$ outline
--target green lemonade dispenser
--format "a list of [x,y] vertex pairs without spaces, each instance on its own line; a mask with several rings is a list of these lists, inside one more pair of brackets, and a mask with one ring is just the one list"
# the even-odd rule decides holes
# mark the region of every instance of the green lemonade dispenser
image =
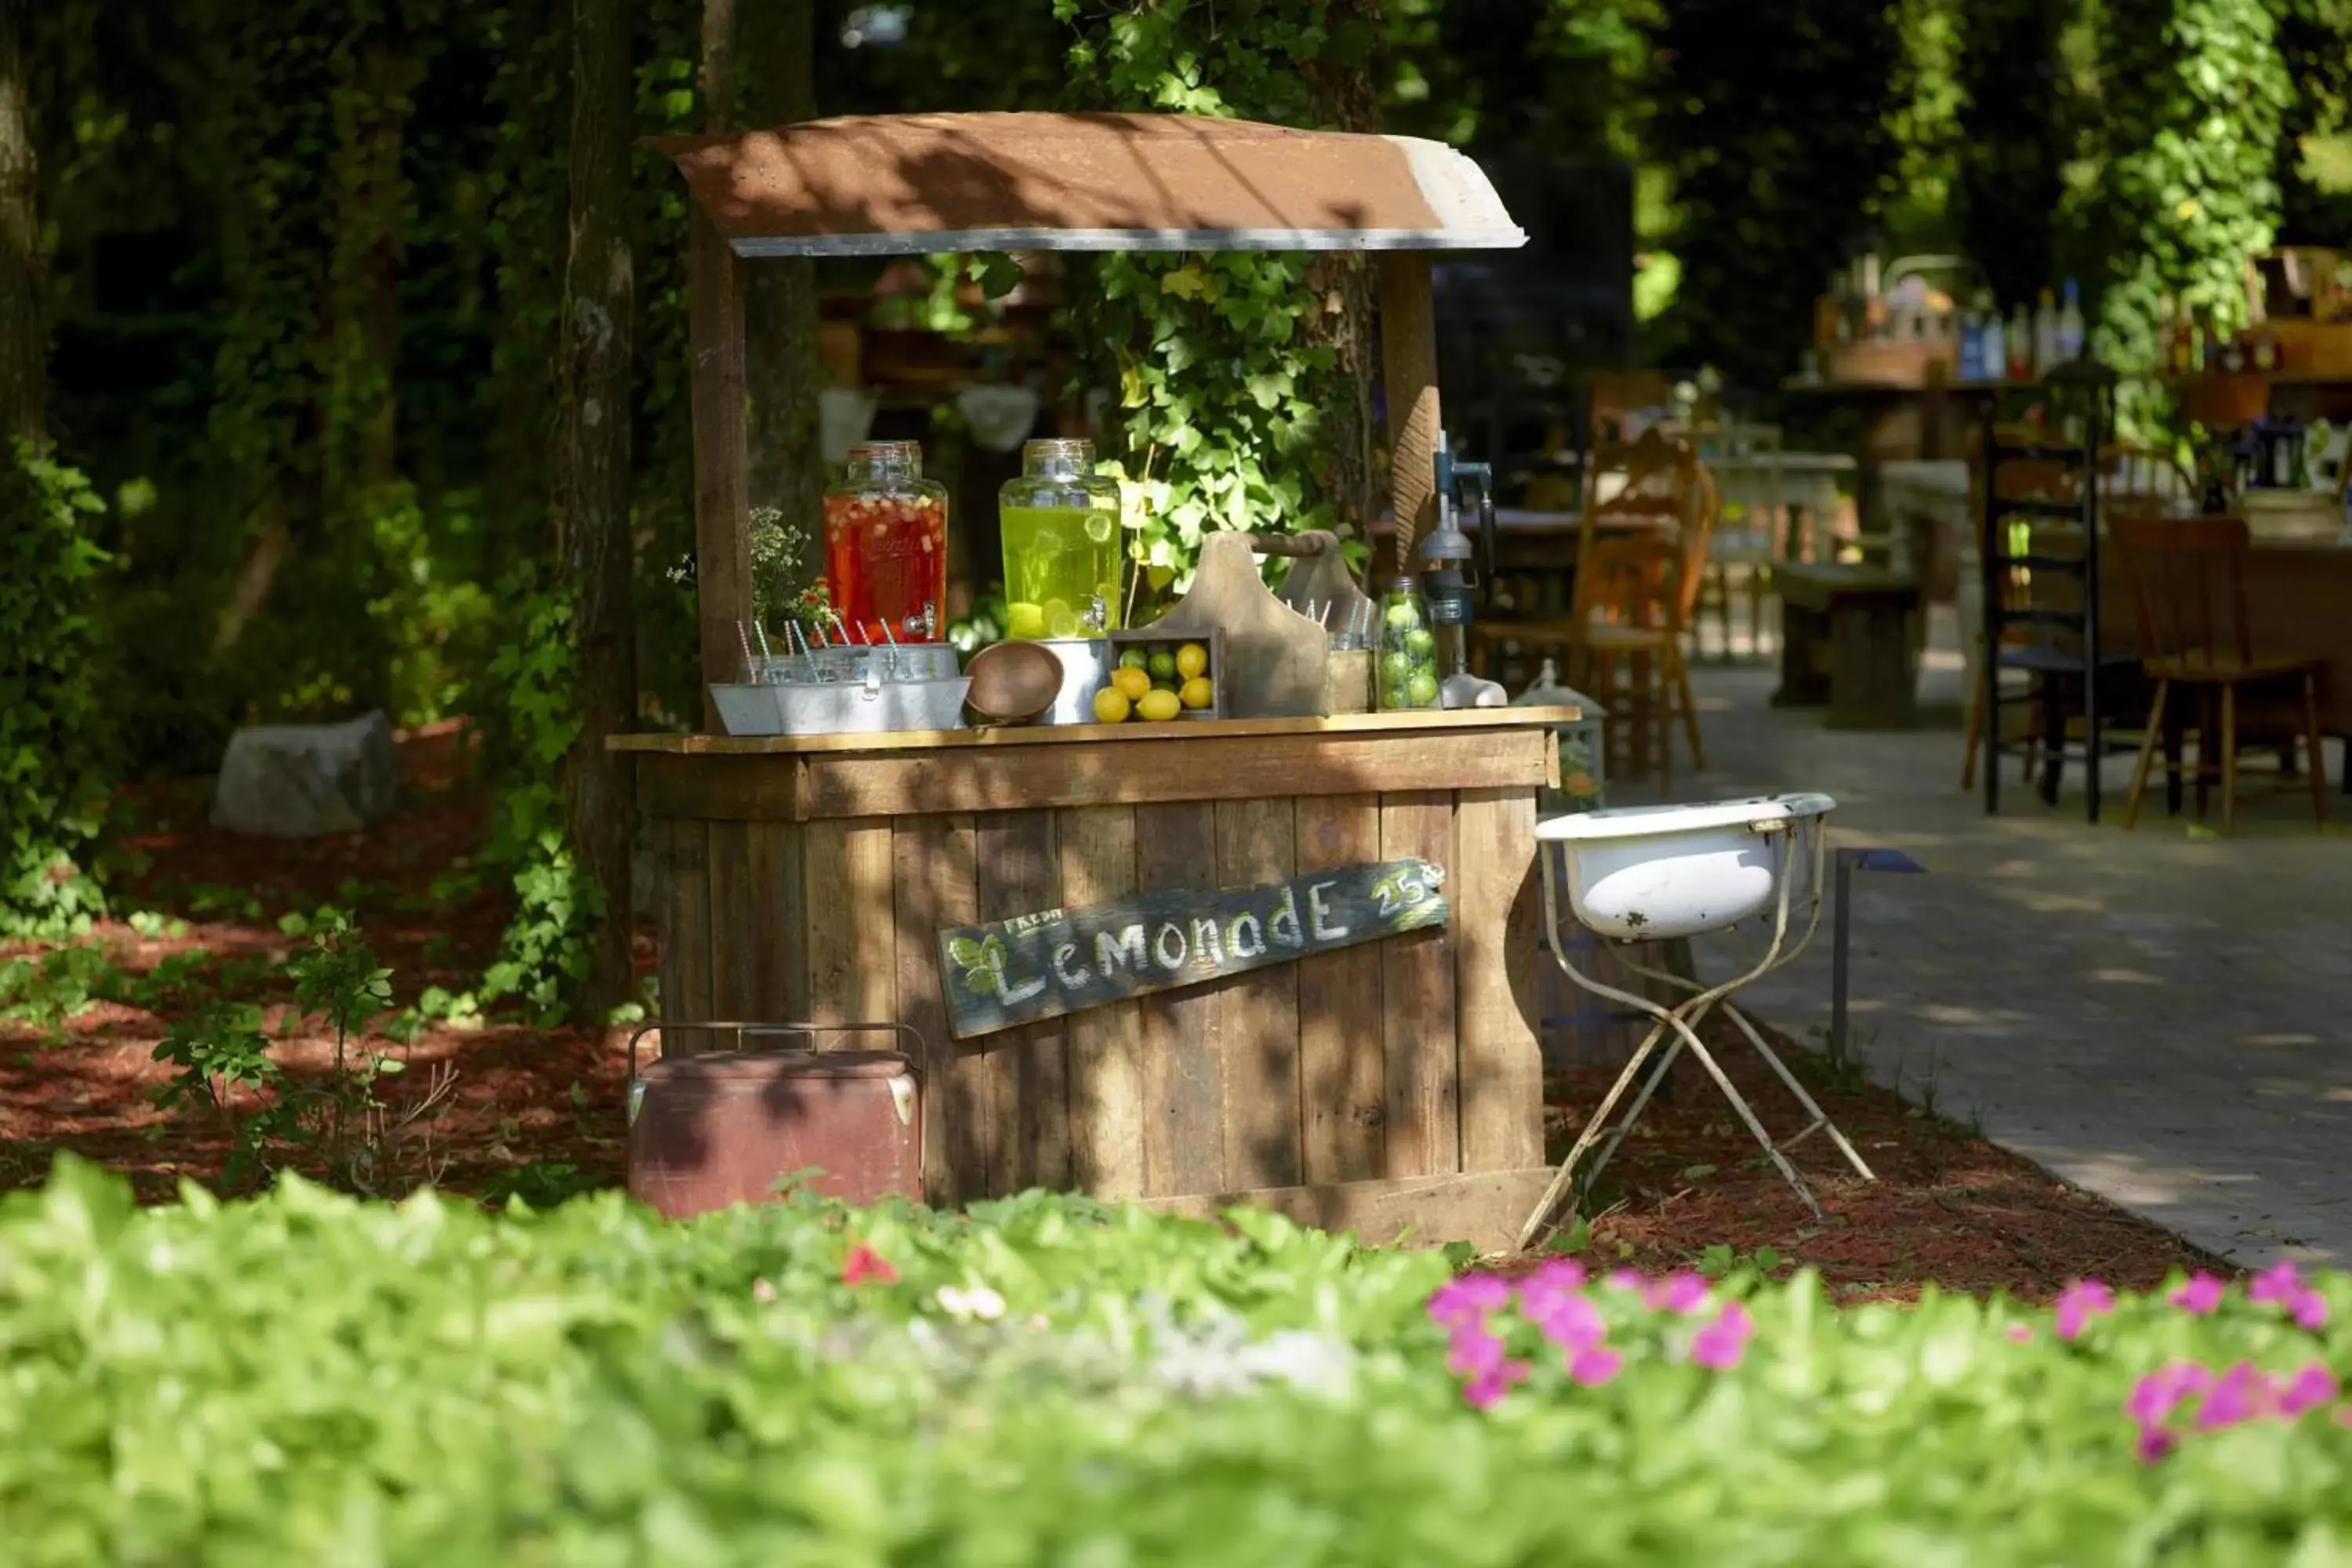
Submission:
[[1120,498],[1117,481],[1094,474],[1092,443],[1075,439],[1028,440],[1023,447],[1023,475],[1006,483],[1000,491],[1000,521],[1003,544],[1008,637],[1029,640],[1092,637],[1119,627],[1123,547],[1120,533]]

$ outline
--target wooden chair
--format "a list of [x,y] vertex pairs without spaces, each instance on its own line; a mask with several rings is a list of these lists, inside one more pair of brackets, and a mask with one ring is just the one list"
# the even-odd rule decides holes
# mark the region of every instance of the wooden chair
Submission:
[[2110,539],[2124,562],[2134,593],[2143,668],[2156,687],[2124,814],[2124,826],[2135,826],[2157,743],[2164,740],[2177,785],[2179,742],[2189,726],[2175,716],[2173,699],[2193,693],[2196,699],[2198,814],[2204,815],[2210,781],[2218,774],[2222,792],[2222,832],[2234,831],[2242,719],[2242,690],[2291,686],[2300,691],[2302,737],[2310,751],[2308,783],[2317,825],[2324,828],[2328,819],[2328,798],[2316,702],[2316,676],[2323,661],[2315,657],[2254,653],[2242,570],[2251,547],[2247,524],[2240,518],[2116,516],[2109,522]]

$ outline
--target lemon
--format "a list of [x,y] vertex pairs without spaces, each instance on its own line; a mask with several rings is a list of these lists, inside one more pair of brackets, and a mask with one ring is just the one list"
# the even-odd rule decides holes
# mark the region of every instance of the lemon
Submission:
[[1150,691],[1136,703],[1136,712],[1145,721],[1162,722],[1177,719],[1181,709],[1181,704],[1177,694],[1162,689],[1154,689]]
[[1114,686],[1098,690],[1093,697],[1093,711],[1097,721],[1104,723],[1118,723],[1125,721],[1130,714],[1130,702],[1129,697]]
[[1129,703],[1142,699],[1152,688],[1150,678],[1145,670],[1132,668],[1123,668],[1112,673],[1111,687]]
[[1204,675],[1208,666],[1208,653],[1202,645],[1188,643],[1180,647],[1175,658],[1175,668],[1188,680]]
[[1204,677],[1196,674],[1185,681],[1179,694],[1181,705],[1187,709],[1198,710],[1209,708],[1214,700],[1213,688],[1211,681]]
[[1047,625],[1044,607],[1036,604],[1016,602],[1007,605],[1006,636],[1012,639],[1031,640],[1045,638]]

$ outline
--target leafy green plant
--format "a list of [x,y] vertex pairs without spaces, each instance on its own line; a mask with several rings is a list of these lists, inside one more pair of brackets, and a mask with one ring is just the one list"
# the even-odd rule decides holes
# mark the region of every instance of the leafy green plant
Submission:
[[123,994],[127,982],[101,943],[76,942],[38,955],[0,960],[0,1020],[17,1021],[47,1033],[84,1014],[100,1002]]
[[[154,1091],[159,1108],[184,1112],[208,1111],[229,1137],[231,1147],[223,1173],[224,1183],[238,1189],[271,1168],[278,1143],[299,1129],[289,1102],[272,1098],[284,1081],[282,1069],[270,1055],[257,1005],[211,998],[171,1026],[151,1057],[177,1069],[172,1079]],[[249,1110],[239,1107],[257,1097],[264,1102]]]
[[100,700],[100,647],[93,610],[112,561],[91,536],[89,522],[104,508],[82,475],[21,443],[0,456],[0,936],[53,938],[83,932],[104,910],[103,896],[91,872],[93,842],[105,823],[112,763],[110,716]]

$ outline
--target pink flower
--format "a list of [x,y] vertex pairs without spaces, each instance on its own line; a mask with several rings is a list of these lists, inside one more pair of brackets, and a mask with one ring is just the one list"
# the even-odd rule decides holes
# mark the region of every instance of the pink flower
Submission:
[[2204,1366],[2187,1363],[2172,1363],[2156,1372],[2145,1374],[2137,1382],[2125,1407],[2127,1415],[2144,1426],[2161,1423],[2186,1395],[2203,1392],[2212,1385],[2213,1376]]
[[2032,1331],[2030,1326],[2021,1322],[2015,1322],[2009,1325],[2006,1330],[2007,1337],[2016,1342],[2027,1342],[2032,1338]]
[[1690,1360],[1696,1364],[1710,1370],[1727,1371],[1737,1367],[1742,1359],[1746,1343],[1755,1331],[1753,1319],[1740,1301],[1726,1301],[1714,1321],[1700,1329],[1694,1336],[1690,1347]]
[[2340,1391],[2339,1382],[2335,1373],[2323,1363],[2315,1362],[2307,1365],[2291,1379],[2279,1396],[2280,1415],[2291,1419],[2336,1398]]
[[1701,1275],[1688,1271],[1681,1271],[1643,1287],[1643,1294],[1645,1305],[1653,1310],[1664,1310],[1682,1316],[1695,1313],[1706,1304],[1708,1293],[1708,1284]]
[[2164,1458],[2177,1444],[2177,1439],[2171,1433],[2158,1426],[2143,1426],[2138,1433],[2136,1444],[2136,1455],[2143,1464],[2153,1464]]
[[869,1282],[886,1285],[896,1284],[898,1273],[891,1265],[865,1245],[858,1244],[852,1247],[844,1264],[842,1277],[844,1283],[853,1286]]
[[1582,1295],[1561,1295],[1554,1298],[1528,1300],[1524,1309],[1527,1317],[1551,1342],[1572,1353],[1600,1342],[1606,1335],[1606,1326],[1597,1304]]
[[2226,1287],[2221,1279],[2207,1271],[2200,1270],[2168,1298],[2171,1303],[2192,1314],[2203,1315],[2214,1311],[2222,1300]]
[[1526,1379],[1531,1370],[1528,1363],[1513,1360],[1498,1360],[1495,1365],[1480,1372],[1466,1383],[1464,1391],[1465,1401],[1480,1410],[1488,1409],[1500,1401],[1510,1386]]
[[1507,1362],[1505,1342],[1485,1327],[1483,1321],[1466,1321],[1454,1325],[1449,1340],[1448,1369],[1458,1376],[1475,1378],[1490,1374]]
[[2079,1336],[2093,1316],[2111,1312],[2115,1306],[2115,1298],[2110,1288],[2096,1280],[2084,1280],[2069,1285],[2062,1293],[2054,1308],[2055,1331],[2060,1340],[2071,1341]]
[[2199,1407],[2195,1425],[2200,1431],[2208,1431],[2242,1423],[2267,1412],[2268,1380],[2247,1363],[2240,1363],[2224,1373],[2205,1394]]
[[763,1304],[772,1303],[777,1299],[777,1293],[773,1285],[763,1278],[755,1280],[752,1289],[752,1294],[755,1300]]
[[2295,1264],[2290,1259],[2284,1259],[2272,1268],[2255,1276],[2249,1285],[2249,1299],[2257,1303],[2292,1304],[2305,1290]]
[[2298,1326],[2309,1331],[2316,1331],[2324,1327],[2328,1320],[2328,1307],[2325,1299],[2315,1289],[2306,1289],[2291,1307],[2291,1313]]
[[1621,1268],[1612,1271],[1606,1276],[1603,1282],[1607,1287],[1616,1289],[1642,1289],[1645,1283],[1644,1276],[1638,1271],[1629,1268]]
[[1526,1292],[1575,1290],[1584,1287],[1588,1279],[1587,1271],[1581,1265],[1570,1259],[1554,1258],[1548,1260],[1528,1276],[1523,1288]]
[[1569,1363],[1570,1377],[1582,1387],[1597,1387],[1612,1380],[1622,1367],[1622,1355],[1608,1346],[1597,1345],[1576,1351]]
[[1486,1274],[1471,1274],[1454,1279],[1433,1293],[1427,1305],[1427,1316],[1443,1325],[1477,1321],[1508,1304],[1513,1292],[1509,1284],[1497,1277]]

